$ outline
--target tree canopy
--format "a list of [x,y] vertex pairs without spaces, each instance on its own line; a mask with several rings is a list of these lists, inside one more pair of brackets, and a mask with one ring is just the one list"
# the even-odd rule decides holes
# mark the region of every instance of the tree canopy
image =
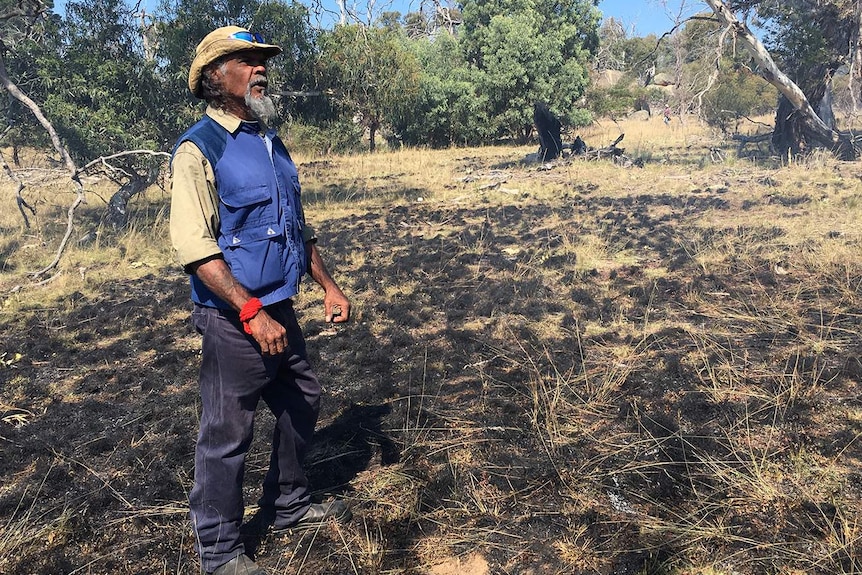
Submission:
[[[751,82],[751,62],[737,56],[717,68],[713,44],[723,27],[698,21],[685,23],[664,39],[628,37],[620,21],[602,20],[595,0],[465,0],[456,7],[442,5],[404,15],[393,11],[366,14],[365,23],[337,24],[326,30],[311,25],[314,16],[304,4],[274,0],[164,0],[151,15],[125,0],[73,0],[57,15],[35,0],[3,0],[10,9],[28,1],[43,8],[33,26],[13,17],[5,19],[2,37],[9,76],[38,102],[78,161],[135,148],[169,150],[178,134],[201,114],[202,107],[186,90],[187,72],[196,42],[215,27],[231,23],[248,27],[286,48],[283,55],[270,61],[270,84],[298,136],[306,125],[336,132],[365,131],[370,148],[380,130],[401,144],[435,146],[477,144],[506,138],[525,143],[532,135],[534,104],[544,102],[565,125],[576,126],[591,120],[590,113],[622,113],[662,97],[645,87],[659,72],[672,78],[676,103],[681,111],[700,112],[727,126],[727,116],[757,109],[770,94]],[[741,0],[725,3],[729,10],[755,17],[776,60],[816,107],[829,105],[827,88],[835,75],[848,68],[854,103],[862,81],[860,73],[859,6],[848,0],[814,1]],[[17,145],[44,145],[45,141],[29,112],[13,101],[6,106],[8,137]],[[591,70],[622,69],[636,87],[587,92]]]
[[415,56],[401,45],[397,33],[388,28],[368,28],[358,25],[345,25],[321,36],[321,55],[320,62],[321,78],[345,112],[354,115],[369,132],[370,150],[375,150],[375,135],[385,121],[406,113],[418,91],[419,68]]
[[481,93],[487,98],[492,125],[497,136],[507,134],[524,142],[531,131],[533,106],[537,102],[546,102],[551,110],[566,123],[581,123],[589,118],[576,104],[587,88],[589,59],[597,52],[600,14],[592,1],[578,0],[466,0],[462,5],[464,23],[460,38],[467,64],[476,70],[475,80]]

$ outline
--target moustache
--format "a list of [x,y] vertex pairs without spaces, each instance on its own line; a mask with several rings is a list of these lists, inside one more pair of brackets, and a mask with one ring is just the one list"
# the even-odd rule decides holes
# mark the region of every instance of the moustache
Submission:
[[253,77],[250,81],[248,85],[249,90],[258,86],[265,88],[268,86],[268,82],[265,76],[258,75],[258,76]]

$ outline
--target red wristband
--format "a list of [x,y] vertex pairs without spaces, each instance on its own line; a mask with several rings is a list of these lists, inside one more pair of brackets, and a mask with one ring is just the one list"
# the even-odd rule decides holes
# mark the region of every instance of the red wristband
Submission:
[[240,311],[239,318],[243,325],[244,330],[247,334],[251,334],[251,330],[248,322],[255,317],[263,307],[262,301],[255,297],[251,297],[244,305]]

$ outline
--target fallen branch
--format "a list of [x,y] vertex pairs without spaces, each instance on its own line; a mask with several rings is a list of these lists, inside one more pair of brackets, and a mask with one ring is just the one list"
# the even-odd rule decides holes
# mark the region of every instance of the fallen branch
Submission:
[[[26,202],[22,193],[25,186],[21,179],[13,172],[5,158],[5,156],[0,150],[0,161],[5,172],[9,178],[17,184],[15,195],[16,195],[16,205],[23,218],[26,229],[30,229],[29,219],[24,208],[30,209],[31,214],[35,215],[35,209]],[[0,137],[1,140],[6,135],[12,127],[8,126]]]
[[732,135],[732,140],[739,142],[737,149],[737,154],[739,157],[747,144],[759,144],[763,142],[769,142],[771,147],[773,132],[752,136],[748,136],[737,134]]
[[94,166],[101,165],[109,170],[122,172],[127,177],[132,178],[133,176],[121,169],[108,163],[109,160],[132,155],[144,155],[159,156],[169,158],[170,154],[166,152],[161,152],[145,149],[138,149],[125,151],[110,155],[97,158],[89,162],[77,170],[77,175],[85,174]]
[[598,160],[607,157],[616,157],[623,156],[625,149],[616,147],[624,138],[625,134],[621,134],[611,145],[601,148],[593,149],[589,149],[583,154],[578,156],[586,160]]

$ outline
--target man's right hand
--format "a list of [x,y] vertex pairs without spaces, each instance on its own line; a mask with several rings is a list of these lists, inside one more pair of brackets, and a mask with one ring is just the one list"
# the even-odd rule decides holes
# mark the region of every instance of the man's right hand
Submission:
[[[213,258],[192,266],[192,271],[202,280],[204,284],[220,298],[230,304],[238,311],[246,304],[251,296],[245,289],[233,276],[224,260],[220,258]],[[271,317],[265,309],[261,309],[256,316],[247,322],[252,336],[259,343],[263,355],[276,355],[284,352],[288,345],[285,328]]]
[[271,317],[265,310],[260,310],[256,316],[247,322],[250,329],[252,337],[257,341],[261,349],[262,354],[273,356],[283,353],[288,347],[287,337],[285,328]]

